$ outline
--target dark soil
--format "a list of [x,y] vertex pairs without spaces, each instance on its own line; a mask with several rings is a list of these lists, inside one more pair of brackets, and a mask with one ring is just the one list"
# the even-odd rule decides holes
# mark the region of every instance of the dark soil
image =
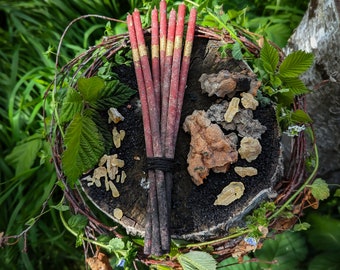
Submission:
[[[171,223],[171,233],[176,237],[193,238],[184,235],[199,234],[203,232],[204,236],[194,238],[201,239],[224,235],[228,221],[250,210],[255,205],[248,207],[250,203],[262,191],[269,188],[273,185],[273,176],[277,169],[280,152],[280,144],[275,112],[272,107],[263,107],[254,111],[254,117],[267,127],[267,131],[261,137],[262,152],[258,158],[251,163],[241,159],[237,163],[232,165],[229,171],[225,174],[218,174],[211,172],[202,186],[194,186],[187,171],[187,155],[189,151],[190,134],[185,133],[180,127],[175,157],[176,163],[173,180]],[[121,195],[117,198],[113,198],[110,192],[105,191],[104,184],[100,189],[94,186],[88,187],[83,181],[83,188],[90,199],[101,209],[112,218],[114,208],[123,209],[124,217],[120,222],[130,232],[141,234],[144,228],[147,199],[147,191],[141,185],[142,179],[146,177],[144,172],[145,164],[145,150],[141,111],[138,102],[138,98],[134,97],[128,105],[118,109],[125,116],[125,120],[117,125],[118,130],[123,129],[127,132],[121,148],[112,150],[111,154],[116,152],[119,158],[124,159],[125,163],[124,169],[128,177],[124,184],[115,183]],[[220,59],[217,52],[219,45],[211,41],[207,47],[207,40],[195,40],[191,64],[181,119],[183,120],[196,109],[208,109],[217,99],[213,97],[209,98],[206,94],[202,94],[198,80],[202,73],[208,73],[217,72],[222,69],[227,69],[234,72],[239,72],[247,68],[244,63],[230,58]],[[214,206],[213,204],[221,190],[232,181],[243,181],[245,188],[245,192],[243,196],[228,206]],[[137,89],[133,67],[119,66],[114,70],[119,76],[121,81]],[[258,176],[241,178],[233,170],[233,166],[252,166],[258,169]]]

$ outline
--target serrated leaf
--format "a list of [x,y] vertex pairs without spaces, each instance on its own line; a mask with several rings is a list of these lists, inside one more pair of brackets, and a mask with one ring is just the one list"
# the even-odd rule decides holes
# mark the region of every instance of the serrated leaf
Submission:
[[60,122],[63,123],[71,121],[75,115],[81,112],[83,108],[83,99],[79,92],[78,92],[74,89],[70,88],[67,92],[65,99],[62,101],[62,105],[60,113]]
[[91,118],[87,116],[78,115],[76,115],[67,128],[65,133],[64,144],[66,148],[62,155],[62,162],[63,170],[70,184],[74,184],[75,182],[82,173],[94,167],[104,152],[104,148],[102,136],[99,132],[97,127]]
[[327,183],[323,179],[319,178],[317,178],[313,183],[313,184],[309,186],[311,189],[312,195],[318,200],[322,200],[327,199],[330,195],[330,191]]
[[77,232],[82,231],[84,229],[88,222],[88,220],[85,216],[78,214],[71,216],[68,221],[68,224],[71,228],[72,229]]
[[310,68],[313,62],[313,54],[311,53],[307,53],[303,51],[299,50],[292,53],[287,56],[283,61],[279,68],[279,72],[280,76],[288,78],[289,77],[297,77],[299,76],[308,69]]
[[217,263],[215,259],[209,254],[205,252],[197,251],[190,251],[189,253],[183,254],[178,257],[178,260],[184,270],[215,270],[216,268]]
[[290,89],[291,92],[295,95],[299,95],[308,93],[309,91],[308,89],[302,81],[297,77],[282,77],[282,76],[280,77],[283,83],[283,86]]
[[312,120],[308,114],[304,111],[299,109],[295,111],[291,114],[291,120],[295,123],[311,123],[312,121]]
[[295,224],[293,230],[295,231],[299,231],[308,230],[311,226],[310,224],[306,222],[301,222],[303,223]]
[[15,168],[15,174],[18,175],[30,169],[33,165],[37,157],[37,155],[43,144],[41,136],[38,134],[31,136],[20,142],[14,147],[10,154],[5,157],[5,161],[7,162]]
[[275,236],[275,239],[268,239],[264,241],[263,246],[260,250],[255,250],[255,255],[260,261],[264,261],[271,262],[276,259],[277,263],[275,264],[260,263],[263,269],[268,268],[275,270],[284,269],[296,269],[297,265],[302,261],[303,261],[307,254],[307,248],[305,240],[299,233],[295,232],[286,232]]
[[91,102],[91,106],[96,109],[107,110],[108,108],[113,107],[117,108],[125,103],[130,100],[131,96],[135,94],[137,92],[126,85],[121,83],[118,80],[114,80],[107,83],[104,88],[100,91],[98,99],[93,102]]
[[240,43],[239,42],[235,42],[232,47],[232,55],[234,59],[238,60],[242,60],[243,56]]
[[111,249],[112,247],[112,250],[121,250],[125,248],[125,244],[123,240],[119,238],[113,238],[109,241],[109,245]]
[[279,60],[279,55],[278,51],[265,40],[264,43],[263,47],[260,52],[260,58],[262,61],[264,69],[269,73],[270,73],[274,74],[276,70]]
[[99,97],[99,92],[103,89],[105,85],[105,81],[101,78],[96,76],[88,78],[79,78],[77,83],[78,85],[78,90],[82,96],[84,100],[88,102],[92,102],[96,101]]

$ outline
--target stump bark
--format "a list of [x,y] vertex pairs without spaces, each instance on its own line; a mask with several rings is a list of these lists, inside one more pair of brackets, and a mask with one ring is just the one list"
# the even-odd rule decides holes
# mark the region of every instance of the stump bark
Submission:
[[[228,228],[241,220],[244,215],[257,206],[259,202],[273,195],[273,186],[281,176],[282,166],[280,139],[274,108],[272,106],[262,107],[254,111],[254,118],[259,120],[267,129],[261,138],[262,152],[257,159],[250,164],[247,160],[240,159],[233,165],[227,173],[215,173],[211,172],[202,185],[198,186],[194,185],[187,170],[187,157],[190,146],[190,134],[184,132],[182,126],[184,119],[195,110],[206,110],[213,104],[221,100],[215,96],[210,97],[202,93],[199,79],[202,73],[215,73],[225,69],[231,72],[240,72],[249,71],[249,67],[243,61],[237,61],[230,56],[221,59],[219,51],[220,42],[199,38],[195,39],[181,119],[181,124],[175,154],[176,165],[173,174],[173,182],[171,216],[171,233],[173,238],[201,241],[226,235]],[[126,119],[117,125],[118,129],[124,129],[126,134],[121,147],[111,151],[126,162],[124,167],[127,177],[124,183],[115,183],[120,193],[119,198],[113,198],[103,185],[99,188],[95,186],[88,186],[86,181],[81,181],[83,189],[90,200],[102,211],[115,221],[119,223],[131,234],[143,236],[147,201],[147,178],[145,174],[145,150],[141,111],[137,95],[132,99],[128,105],[118,109]],[[244,196],[227,206],[217,206],[213,204],[221,190],[230,183],[241,180],[245,187]],[[113,70],[119,75],[121,81],[136,89],[136,82],[133,68],[128,66],[118,66]],[[233,171],[234,166],[253,166],[257,168],[259,173],[255,176],[242,178]],[[115,209],[122,209],[123,216],[119,219],[113,215]],[[249,87],[250,80],[246,80],[239,87]]]

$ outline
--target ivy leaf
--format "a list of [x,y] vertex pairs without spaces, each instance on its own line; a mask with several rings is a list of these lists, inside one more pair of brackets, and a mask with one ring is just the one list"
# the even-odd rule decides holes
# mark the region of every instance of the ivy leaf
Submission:
[[260,250],[255,250],[255,255],[260,261],[264,261],[270,262],[276,259],[277,264],[260,263],[262,267],[261,269],[265,269],[269,268],[274,270],[285,269],[296,269],[300,262],[304,260],[307,254],[307,248],[305,240],[299,233],[295,232],[284,232],[286,233],[279,234],[275,236],[275,239],[268,239],[264,241],[263,246]]
[[96,76],[89,78],[79,78],[77,83],[78,85],[78,90],[82,96],[85,101],[90,102],[96,101],[99,97],[99,92],[103,89],[105,85],[105,81],[101,78]]
[[65,99],[63,100],[60,115],[60,122],[63,123],[71,121],[76,114],[80,113],[83,107],[83,99],[79,92],[72,88],[67,91],[67,93]]
[[297,77],[307,70],[312,65],[313,61],[313,54],[311,53],[307,53],[303,51],[299,50],[292,53],[287,56],[283,61],[279,68],[279,74],[283,77]]
[[328,184],[323,179],[319,178],[316,178],[312,185],[308,185],[311,189],[312,195],[318,200],[323,200],[327,199],[330,195],[330,191],[328,187]]
[[183,254],[178,257],[178,260],[184,270],[215,270],[217,262],[215,260],[211,255],[205,252],[197,251],[190,251],[189,253]]
[[101,90],[97,99],[90,103],[90,104],[93,108],[102,110],[106,110],[111,107],[113,107],[117,108],[123,104],[130,100],[131,96],[135,94],[137,92],[126,85],[121,83],[117,80],[113,80],[109,82],[108,82],[105,87]]
[[103,139],[97,127],[91,118],[87,116],[77,114],[67,127],[64,142],[66,149],[62,155],[62,163],[64,172],[68,179],[70,184],[74,184],[80,175],[84,172],[92,168],[97,164],[100,157],[104,151]]
[[269,73],[270,73],[274,74],[276,70],[279,60],[279,55],[278,51],[265,40],[263,48],[261,49],[260,56],[261,61],[262,59],[264,69]]
[[312,121],[312,120],[308,114],[304,111],[299,109],[295,111],[291,114],[291,120],[295,123],[311,123]]

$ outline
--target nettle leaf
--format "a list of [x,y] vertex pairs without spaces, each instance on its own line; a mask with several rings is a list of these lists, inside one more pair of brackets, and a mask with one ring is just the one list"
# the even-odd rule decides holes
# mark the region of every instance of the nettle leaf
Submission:
[[75,115],[81,112],[83,108],[83,99],[79,92],[72,88],[67,91],[66,97],[63,99],[60,115],[60,122],[63,123],[71,121]]
[[312,65],[313,61],[313,54],[311,53],[307,53],[303,51],[299,50],[292,53],[287,56],[283,61],[279,68],[279,74],[283,77],[297,77],[307,70]]
[[275,73],[277,66],[279,62],[279,55],[278,51],[265,40],[263,48],[261,49],[260,56],[261,61],[262,59],[264,69],[269,73]]
[[68,224],[74,231],[79,232],[83,230],[87,224],[88,223],[88,219],[85,216],[78,214],[71,216],[68,221]]
[[284,86],[289,88],[291,92],[295,95],[299,95],[304,94],[309,92],[308,88],[305,85],[298,77],[284,77],[280,76]]
[[66,130],[64,141],[64,144],[66,148],[62,155],[62,164],[64,172],[71,184],[74,184],[80,175],[84,172],[92,168],[97,164],[100,157],[104,152],[104,146],[102,137],[96,125],[90,117],[77,114],[70,123]]
[[97,109],[106,110],[111,107],[118,107],[130,100],[131,96],[135,94],[137,92],[126,85],[121,83],[117,80],[114,80],[109,82],[106,85],[100,92],[97,100],[95,100],[90,104],[93,108]]
[[267,262],[271,262],[276,259],[277,263],[276,264],[268,263],[260,263],[262,267],[261,269],[265,269],[269,268],[274,270],[277,269],[296,269],[300,262],[304,260],[306,256],[308,251],[305,240],[299,233],[295,232],[286,232],[275,236],[275,239],[268,239],[264,241],[263,246],[260,250],[255,250],[255,255],[260,261]]
[[96,101],[99,97],[99,94],[101,90],[105,87],[105,82],[102,78],[95,76],[94,77],[88,78],[79,78],[77,82],[78,86],[78,90],[82,96],[85,101],[90,102]]
[[313,184],[309,186],[311,189],[312,195],[318,200],[322,200],[327,199],[330,195],[330,191],[327,183],[323,179],[319,178],[317,178],[313,183]]
[[190,251],[189,253],[183,254],[178,257],[178,260],[184,270],[215,270],[216,268],[217,263],[215,259],[209,254],[205,252],[197,251]]
[[299,109],[295,111],[291,114],[291,120],[295,123],[311,123],[312,121],[312,120],[308,114],[304,111]]

